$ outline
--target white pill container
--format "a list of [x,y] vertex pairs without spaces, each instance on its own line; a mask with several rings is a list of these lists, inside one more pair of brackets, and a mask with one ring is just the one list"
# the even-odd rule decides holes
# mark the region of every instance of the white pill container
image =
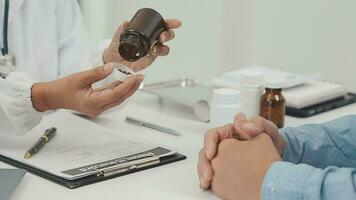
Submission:
[[252,70],[243,70],[240,74],[239,80],[238,83],[238,88],[240,92],[241,97],[242,109],[241,111],[249,118],[255,116],[259,116],[260,114],[260,106],[261,98],[263,94],[264,90],[264,74],[258,71]]
[[112,63],[114,68],[112,73],[111,76],[116,80],[123,81],[132,76],[137,74],[131,69],[125,65],[118,63]]
[[240,93],[238,90],[234,89],[225,88],[221,88],[219,89],[215,89],[213,95],[213,100],[211,101],[210,120],[210,127],[216,127],[225,125],[233,122],[234,118],[235,115],[241,111]]

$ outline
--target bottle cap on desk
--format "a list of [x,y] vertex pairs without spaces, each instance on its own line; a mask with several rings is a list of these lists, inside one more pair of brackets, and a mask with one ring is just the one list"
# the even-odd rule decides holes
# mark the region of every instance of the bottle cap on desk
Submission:
[[255,87],[259,87],[263,85],[264,85],[264,75],[262,72],[255,70],[251,70],[245,69],[247,70],[242,70],[239,75],[239,84],[246,86]]
[[240,99],[240,93],[239,91],[235,89],[225,88],[219,88],[221,89],[216,89],[214,90],[213,99],[213,103],[218,104],[232,104],[239,103]]

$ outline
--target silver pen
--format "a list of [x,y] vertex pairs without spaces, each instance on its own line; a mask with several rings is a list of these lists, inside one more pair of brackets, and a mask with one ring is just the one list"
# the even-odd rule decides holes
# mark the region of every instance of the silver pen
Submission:
[[164,127],[154,124],[146,122],[130,117],[126,117],[126,122],[139,126],[150,128],[158,131],[167,133],[173,135],[177,136],[181,136],[182,134],[174,130]]

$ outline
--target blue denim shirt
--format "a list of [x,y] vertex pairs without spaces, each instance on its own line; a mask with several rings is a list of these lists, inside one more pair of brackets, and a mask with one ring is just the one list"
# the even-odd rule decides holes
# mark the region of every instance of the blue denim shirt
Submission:
[[347,116],[322,124],[311,124],[295,128],[285,128],[280,131],[287,144],[286,148],[281,161],[273,164],[268,171],[265,177],[262,190],[262,196],[263,200],[342,200],[356,200],[356,115]]

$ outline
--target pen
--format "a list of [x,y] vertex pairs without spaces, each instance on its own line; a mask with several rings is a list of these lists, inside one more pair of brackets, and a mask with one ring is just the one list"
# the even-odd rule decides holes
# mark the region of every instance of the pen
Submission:
[[126,122],[139,126],[141,126],[153,129],[158,131],[163,132],[176,136],[181,136],[182,134],[174,130],[157,125],[150,123],[139,120],[131,117],[127,117],[126,120]]
[[56,132],[57,129],[54,127],[51,128],[46,130],[44,133],[34,145],[25,153],[24,158],[27,159],[28,159],[36,153],[47,143],[55,136]]

